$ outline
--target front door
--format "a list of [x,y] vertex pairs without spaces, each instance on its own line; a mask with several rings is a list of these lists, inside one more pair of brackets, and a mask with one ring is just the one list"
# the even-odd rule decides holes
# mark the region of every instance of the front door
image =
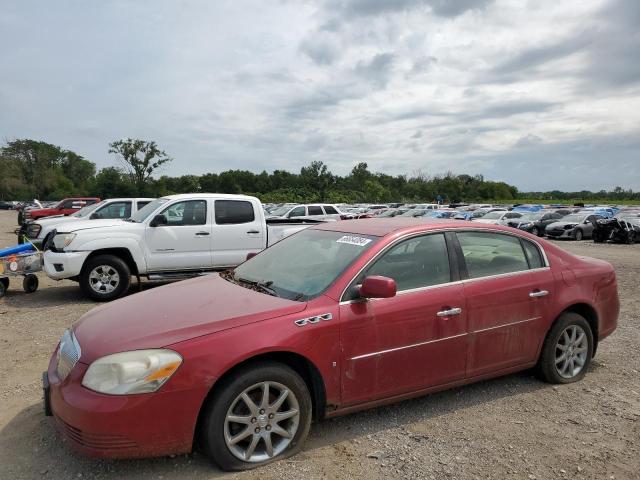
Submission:
[[343,404],[349,405],[392,396],[450,382],[464,377],[467,351],[467,319],[462,285],[452,282],[447,244],[443,233],[416,236],[402,241],[385,252],[354,283],[359,284],[365,276],[380,275],[396,279],[398,292],[393,298],[364,300],[356,299],[341,303],[340,310]]
[[212,241],[211,215],[207,199],[195,200],[177,201],[166,207],[161,213],[165,218],[166,224],[153,227],[147,225],[145,234],[147,249],[147,263],[149,272],[203,269],[210,269],[212,265],[212,255],[211,251]]

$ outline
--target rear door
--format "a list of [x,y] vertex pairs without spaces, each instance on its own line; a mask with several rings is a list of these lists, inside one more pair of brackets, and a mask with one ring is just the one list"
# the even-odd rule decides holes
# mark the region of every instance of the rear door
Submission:
[[325,213],[325,218],[329,218],[337,220],[341,219],[340,218],[340,214],[334,206],[330,205],[323,205],[323,209]]
[[166,218],[166,225],[150,226],[151,219],[147,219],[145,237],[147,248],[147,263],[149,272],[208,269],[212,268],[212,255],[211,251],[212,241],[212,211],[212,203],[210,199],[176,200],[159,213]]
[[463,282],[468,311],[469,333],[469,354],[467,364],[467,375],[471,377],[501,370],[535,361],[539,345],[548,325],[548,302],[552,294],[553,278],[540,253],[535,256],[533,252],[540,252],[536,245],[517,236],[495,232],[468,231],[456,233],[463,259],[461,276],[468,278]]
[[319,205],[311,205],[307,206],[307,214],[308,218],[316,220],[321,220],[325,218],[325,214],[321,206]]
[[264,246],[266,233],[263,217],[257,210],[260,206],[248,200],[238,200],[216,199],[214,203],[213,250],[213,263],[216,268],[220,267],[235,266],[243,262],[249,252],[259,252]]
[[467,319],[462,286],[456,279],[457,271],[450,269],[449,251],[443,232],[409,238],[400,242],[386,251],[364,272],[355,280],[351,288],[360,283],[365,276],[382,275],[396,280],[398,291],[395,297],[383,299],[359,300],[348,296],[340,305],[340,317],[342,352],[342,382],[343,400],[345,404],[354,404],[414,391],[431,386],[447,383],[464,377],[467,353]]

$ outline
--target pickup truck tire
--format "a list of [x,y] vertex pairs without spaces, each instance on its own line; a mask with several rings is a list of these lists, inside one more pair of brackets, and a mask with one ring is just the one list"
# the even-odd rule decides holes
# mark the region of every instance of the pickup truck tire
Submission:
[[312,414],[312,404],[308,388],[300,375],[286,365],[275,362],[264,362],[243,368],[214,387],[215,393],[204,406],[200,424],[200,445],[204,452],[224,470],[238,471],[255,468],[290,456],[298,452],[309,432]]
[[130,270],[126,262],[114,255],[100,255],[90,258],[86,261],[81,272],[79,282],[81,288],[84,294],[95,301],[109,301],[119,297],[128,291],[130,284]]

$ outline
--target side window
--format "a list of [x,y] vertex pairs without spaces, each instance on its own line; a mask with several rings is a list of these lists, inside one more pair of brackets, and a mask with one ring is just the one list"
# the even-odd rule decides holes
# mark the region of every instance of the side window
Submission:
[[96,211],[97,217],[101,219],[123,219],[131,217],[131,202],[113,202],[101,208]]
[[476,278],[501,274],[528,270],[529,266],[521,244],[518,237],[502,234],[479,232],[459,232],[457,236],[462,249],[468,273],[470,278]]
[[290,218],[293,217],[305,216],[305,208],[304,206],[301,206],[294,208],[288,215]]
[[338,214],[337,210],[332,206],[330,205],[324,205],[324,210],[326,214]]
[[308,215],[322,215],[324,214],[321,207],[319,206],[308,206]]
[[541,268],[545,266],[542,256],[538,247],[531,242],[526,240],[522,239],[522,243],[529,266],[532,269]]
[[235,200],[215,200],[215,220],[216,224],[240,224],[252,222],[255,220],[254,208],[251,202]]
[[379,275],[392,278],[396,281],[398,291],[407,290],[450,282],[451,278],[447,247],[444,234],[431,234],[406,240],[393,247],[385,253],[370,267],[365,271],[363,276],[358,283],[366,276],[373,275]]
[[206,200],[192,200],[188,201],[178,202],[165,209],[162,213],[167,220],[167,225],[172,226],[202,225],[206,224]]
[[90,205],[96,203],[96,200],[94,199],[87,199],[82,201],[83,206],[88,205]]
[[141,209],[145,206],[151,202],[149,201],[138,201],[137,204],[137,209],[139,210]]
[[77,206],[76,205],[77,201],[73,200],[68,200],[62,204],[61,209],[68,209],[81,208]]

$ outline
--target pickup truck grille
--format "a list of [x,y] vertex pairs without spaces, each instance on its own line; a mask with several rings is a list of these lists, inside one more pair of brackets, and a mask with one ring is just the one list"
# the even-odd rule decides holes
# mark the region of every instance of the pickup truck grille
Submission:
[[58,349],[57,358],[57,375],[62,382],[69,374],[79,360],[81,355],[81,349],[72,331],[70,330],[66,330],[63,335]]

